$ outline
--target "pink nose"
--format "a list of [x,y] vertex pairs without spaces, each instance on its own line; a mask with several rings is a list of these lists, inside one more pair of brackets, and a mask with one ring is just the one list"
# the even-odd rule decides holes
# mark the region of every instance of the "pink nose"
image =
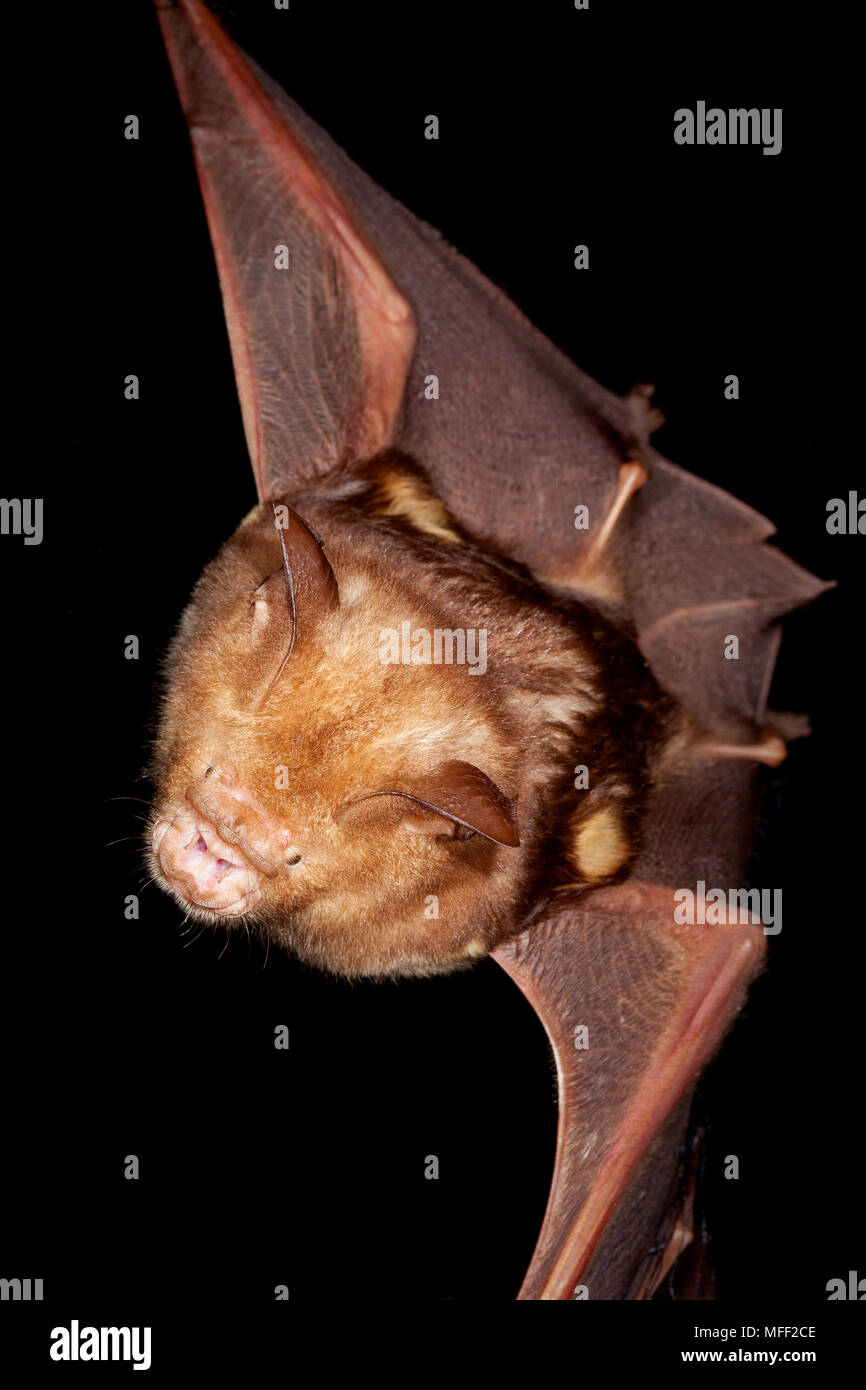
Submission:
[[206,775],[187,789],[183,803],[168,810],[153,828],[152,843],[161,870],[169,884],[185,901],[228,915],[239,915],[249,910],[260,897],[263,878],[276,876],[292,844],[292,831],[272,818],[262,805],[241,786],[234,771],[209,769]]
[[162,872],[171,887],[190,903],[229,915],[238,915],[248,910],[258,898],[262,872],[251,863],[236,845],[227,844],[209,821],[192,808],[185,804],[170,821],[161,819],[154,828],[152,842]]

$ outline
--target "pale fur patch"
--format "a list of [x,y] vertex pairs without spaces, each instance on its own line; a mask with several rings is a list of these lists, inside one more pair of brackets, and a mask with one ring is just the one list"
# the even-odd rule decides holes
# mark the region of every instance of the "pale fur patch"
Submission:
[[482,940],[476,937],[469,941],[463,949],[462,954],[465,958],[480,959],[488,953],[488,948]]
[[571,857],[581,875],[590,881],[605,879],[618,871],[629,856],[631,848],[620,818],[612,807],[602,807],[579,826],[576,833]]
[[417,479],[402,474],[385,472],[377,481],[385,503],[376,509],[382,515],[403,517],[419,530],[434,537],[451,543],[462,544],[462,537],[453,529],[446,507]]

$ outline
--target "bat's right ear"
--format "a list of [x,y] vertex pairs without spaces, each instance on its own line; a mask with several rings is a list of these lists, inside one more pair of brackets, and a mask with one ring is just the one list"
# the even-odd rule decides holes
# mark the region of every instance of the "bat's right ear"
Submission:
[[335,187],[292,126],[272,82],[233,44],[204,4],[182,0],[174,8],[159,8],[159,20],[191,138],[218,270],[245,430],[260,500],[271,500],[284,489],[289,469],[294,480],[324,472],[338,464],[369,458],[389,445],[401,405],[416,336],[413,314]]
[[509,848],[518,848],[520,841],[515,799],[509,797],[482,771],[473,764],[460,760],[449,760],[421,776],[393,782],[379,789],[353,798],[344,809],[376,797],[402,798],[407,804],[403,824],[413,833],[427,835],[447,835],[460,840],[475,833]]

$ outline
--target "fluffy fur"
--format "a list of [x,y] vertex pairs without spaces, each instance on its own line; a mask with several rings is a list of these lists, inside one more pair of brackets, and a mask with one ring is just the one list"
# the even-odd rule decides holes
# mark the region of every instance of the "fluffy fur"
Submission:
[[[482,550],[460,531],[412,462],[391,453],[350,474],[336,473],[283,499],[318,533],[339,587],[339,607],[317,606],[314,597],[298,594],[298,639],[276,680],[292,639],[291,613],[278,594],[256,601],[264,580],[280,589],[281,552],[270,504],[255,507],[205,571],[180,622],[167,662],[166,687],[152,767],[157,790],[151,830],[194,800],[214,770],[240,787],[266,823],[282,827],[300,862],[287,862],[265,880],[248,914],[225,917],[226,925],[256,924],[274,940],[311,964],[345,976],[431,974],[469,964],[521,929],[533,909],[559,887],[607,882],[625,868],[635,845],[652,752],[661,739],[664,704],[635,646],[609,615],[538,585],[527,571]],[[479,769],[516,811],[520,846],[507,847],[420,804],[441,767],[455,759]],[[382,664],[381,633],[408,621],[413,629],[486,629],[487,669],[483,675],[459,664]],[[590,788],[575,790],[574,768],[589,767]],[[166,886],[158,857],[151,853],[152,873]],[[193,907],[193,915],[219,921],[219,913]],[[382,790],[406,789],[409,795],[369,795]]]

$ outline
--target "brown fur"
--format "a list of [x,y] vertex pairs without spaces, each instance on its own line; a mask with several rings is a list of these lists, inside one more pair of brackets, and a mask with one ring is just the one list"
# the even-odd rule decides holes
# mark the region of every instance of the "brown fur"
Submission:
[[[540,588],[526,571],[480,550],[460,534],[416,466],[391,453],[357,473],[333,475],[284,499],[320,536],[340,589],[339,607],[301,613],[301,639],[274,684],[290,640],[289,620],[278,612],[263,632],[254,595],[282,561],[270,506],[255,507],[205,572],[181,621],[167,664],[167,685],[152,765],[158,786],[154,824],[217,768],[229,771],[271,819],[290,827],[303,861],[268,878],[249,919],[302,959],[345,976],[431,974],[469,963],[517,932],[539,898],[565,880],[594,885],[619,872],[631,854],[646,780],[646,758],[657,729],[658,693],[631,641],[600,613]],[[369,796],[380,789],[405,789],[417,798],[442,764],[455,758],[479,768],[516,810],[521,844],[512,849],[427,812],[403,795]],[[487,671],[479,675],[458,664],[381,664],[381,632],[407,621],[416,629],[487,629]],[[575,791],[572,770],[580,762],[591,768],[591,789]],[[279,788],[280,768],[288,769],[288,789]]]

